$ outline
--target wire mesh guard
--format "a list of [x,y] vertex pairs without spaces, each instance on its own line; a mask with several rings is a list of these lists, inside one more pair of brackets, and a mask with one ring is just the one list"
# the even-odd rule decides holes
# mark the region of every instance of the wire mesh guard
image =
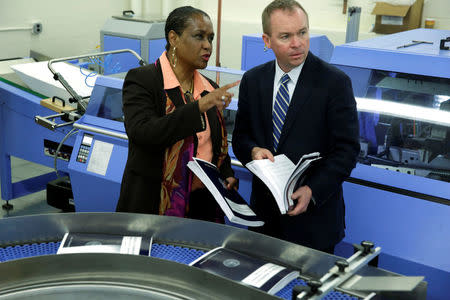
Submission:
[[[47,243],[39,243],[11,246],[0,248],[0,262],[4,262],[10,260],[43,255],[55,255],[61,242],[49,242]],[[170,245],[153,243],[151,251],[151,256],[157,258],[169,260],[184,264],[188,264],[198,258],[205,253],[204,251],[195,249]],[[293,288],[298,285],[306,285],[306,282],[300,279],[295,279],[275,295],[284,299],[291,299]],[[325,296],[324,299],[331,300],[356,300],[357,298],[337,291],[333,291]]]

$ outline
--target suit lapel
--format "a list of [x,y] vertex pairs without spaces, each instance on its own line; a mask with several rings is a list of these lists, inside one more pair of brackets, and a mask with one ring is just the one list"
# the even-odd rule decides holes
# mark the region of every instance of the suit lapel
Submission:
[[283,128],[281,133],[280,140],[278,145],[278,149],[281,148],[283,143],[286,139],[288,135],[290,129],[304,106],[307,102],[311,101],[311,96],[314,80],[313,72],[314,66],[314,58],[312,54],[313,53],[309,53],[303,67],[295,88],[294,92],[285,120]]

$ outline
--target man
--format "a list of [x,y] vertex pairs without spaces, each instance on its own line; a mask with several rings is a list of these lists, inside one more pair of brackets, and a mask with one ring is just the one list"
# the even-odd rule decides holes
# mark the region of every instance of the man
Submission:
[[266,7],[262,15],[263,29],[263,39],[266,45],[274,51],[277,60],[256,67],[246,72],[243,77],[240,86],[238,108],[232,142],[233,150],[237,158],[244,164],[257,159],[273,159],[273,155],[284,154],[295,163],[305,154],[318,151],[323,158],[300,187],[296,189],[292,196],[295,204],[286,215],[281,215],[270,192],[263,182],[254,176],[252,186],[251,204],[255,211],[266,223],[259,232],[333,254],[335,245],[344,237],[345,215],[342,187],[342,183],[350,174],[356,163],[356,158],[359,152],[359,139],[356,106],[350,79],[342,72],[309,53],[309,27],[307,14],[300,4],[293,0],[275,0]]

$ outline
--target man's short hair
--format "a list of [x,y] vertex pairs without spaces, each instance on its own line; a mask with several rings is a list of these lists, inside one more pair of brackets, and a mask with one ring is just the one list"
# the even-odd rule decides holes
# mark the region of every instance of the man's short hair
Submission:
[[263,33],[269,35],[271,34],[271,30],[270,17],[273,12],[278,9],[292,11],[296,8],[300,8],[305,14],[307,18],[308,22],[308,28],[309,26],[309,18],[307,13],[303,7],[302,8],[301,4],[294,0],[274,0],[265,8],[262,14],[262,19]]

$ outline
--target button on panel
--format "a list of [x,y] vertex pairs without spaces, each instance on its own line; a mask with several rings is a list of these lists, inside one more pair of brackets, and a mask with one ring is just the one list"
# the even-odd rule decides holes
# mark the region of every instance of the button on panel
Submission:
[[82,142],[78,151],[77,157],[76,161],[82,163],[86,163],[89,156],[89,151],[90,153],[91,146],[93,143],[93,136],[89,134],[84,134],[82,141]]

